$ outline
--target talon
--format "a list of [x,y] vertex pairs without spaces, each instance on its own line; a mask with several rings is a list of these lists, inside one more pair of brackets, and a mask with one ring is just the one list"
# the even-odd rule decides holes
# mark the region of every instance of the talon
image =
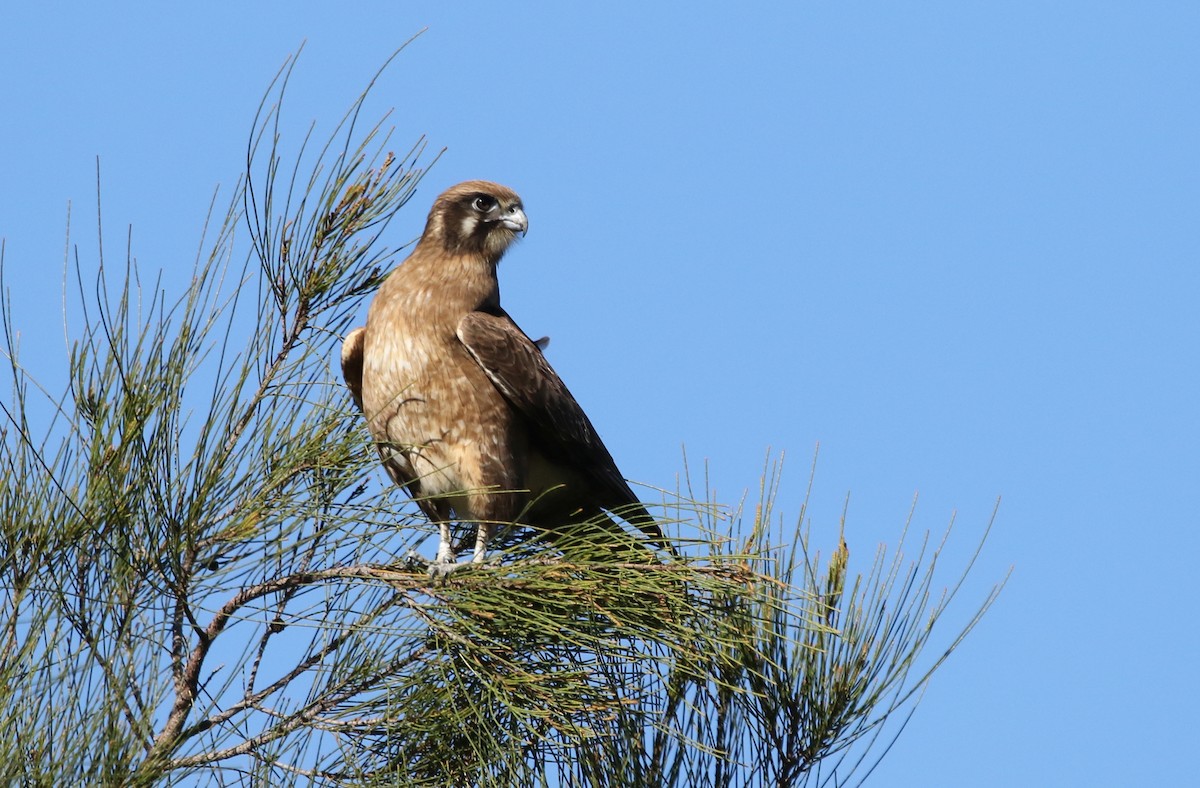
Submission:
[[404,558],[404,564],[405,568],[411,571],[415,571],[419,568],[428,568],[431,562],[421,556],[414,550],[410,549],[406,554]]
[[427,570],[429,577],[443,584],[449,576],[459,571],[470,568],[477,567],[479,564],[473,561],[458,563],[453,561],[446,562],[436,561],[430,563]]

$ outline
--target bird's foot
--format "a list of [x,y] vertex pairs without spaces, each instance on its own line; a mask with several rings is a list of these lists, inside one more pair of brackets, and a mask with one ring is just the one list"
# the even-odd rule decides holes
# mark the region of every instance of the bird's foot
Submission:
[[477,569],[496,565],[499,560],[499,556],[490,556],[486,557],[478,557],[468,561],[456,562],[452,559],[447,561],[433,561],[428,564],[427,571],[430,577],[440,582],[444,582],[450,575],[468,569]]
[[429,563],[427,570],[429,577],[443,584],[450,575],[467,568],[472,568],[478,565],[474,562],[465,562],[459,563],[452,560],[450,561],[434,561]]
[[416,571],[420,569],[428,569],[431,563],[429,560],[420,555],[415,550],[409,549],[404,558],[404,567],[410,571]]

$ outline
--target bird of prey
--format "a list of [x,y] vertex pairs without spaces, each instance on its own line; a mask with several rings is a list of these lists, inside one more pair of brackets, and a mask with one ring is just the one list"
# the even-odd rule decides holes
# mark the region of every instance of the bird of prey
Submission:
[[432,573],[456,567],[450,527],[452,521],[477,527],[472,564],[482,561],[495,526],[514,522],[557,533],[581,523],[607,523],[604,532],[620,528],[601,511],[617,514],[668,550],[659,527],[629,487],[587,416],[543,355],[545,339],[533,341],[501,307],[496,266],[513,241],[528,230],[528,222],[520,197],[507,187],[484,181],[467,181],[448,189],[434,201],[422,236],[410,256],[386,277],[370,306],[366,327],[354,329],[344,340],[341,360],[345,381],[364,415],[390,477],[408,490],[425,514],[440,527],[440,543]]

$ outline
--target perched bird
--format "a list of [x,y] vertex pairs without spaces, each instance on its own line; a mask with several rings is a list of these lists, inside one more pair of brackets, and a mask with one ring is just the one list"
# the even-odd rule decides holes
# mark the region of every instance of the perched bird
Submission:
[[345,381],[364,415],[390,477],[408,490],[429,519],[440,526],[440,543],[432,572],[449,571],[456,559],[450,529],[452,521],[477,527],[473,563],[482,561],[495,526],[515,522],[558,533],[587,521],[606,523],[605,534],[620,528],[601,512],[615,513],[666,548],[660,528],[629,487],[587,416],[542,354],[545,339],[532,341],[501,307],[496,266],[514,240],[527,231],[528,223],[520,197],[507,187],[484,181],[468,181],[448,189],[433,203],[423,235],[409,257],[385,279],[370,306],[366,327],[353,330],[344,341],[341,360]]

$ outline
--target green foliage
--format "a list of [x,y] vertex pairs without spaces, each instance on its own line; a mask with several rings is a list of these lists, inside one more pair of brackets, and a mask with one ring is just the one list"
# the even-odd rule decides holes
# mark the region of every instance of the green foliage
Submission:
[[[537,785],[793,785],[816,774],[821,761],[877,736],[888,719],[909,711],[920,688],[995,597],[993,591],[933,665],[916,666],[949,598],[932,598],[937,549],[907,565],[900,549],[851,581],[846,541],[822,564],[803,529],[781,534],[770,509],[778,479],[770,472],[753,516],[665,494],[658,515],[694,537],[674,560],[654,561],[648,551],[621,550],[619,561],[581,546],[516,539],[500,561],[435,582],[401,558],[431,532],[398,490],[382,482],[374,450],[331,365],[340,338],[398,252],[383,245],[380,233],[411,195],[425,169],[423,140],[397,158],[381,124],[358,132],[362,94],[324,145],[310,155],[311,131],[285,172],[280,112],[289,63],[255,121],[246,174],[179,298],[128,262],[114,275],[101,256],[94,278],[73,262],[83,325],[68,354],[69,382],[61,397],[39,390],[22,365],[7,292],[2,317],[13,394],[4,402],[0,456],[0,711],[0,782],[7,784],[124,784]],[[251,251],[240,254],[235,229],[249,226]]]

